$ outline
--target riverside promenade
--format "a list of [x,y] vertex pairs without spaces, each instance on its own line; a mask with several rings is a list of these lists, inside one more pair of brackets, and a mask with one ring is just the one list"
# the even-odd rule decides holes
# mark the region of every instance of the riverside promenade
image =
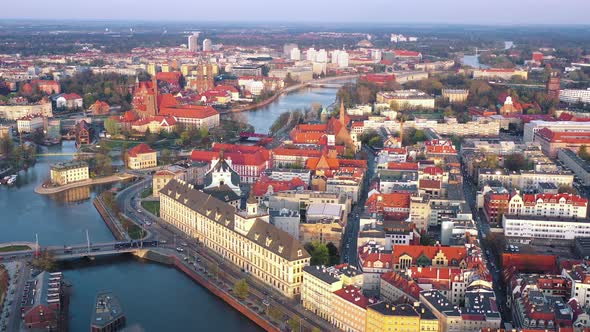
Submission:
[[113,175],[105,177],[90,179],[61,186],[49,187],[43,187],[43,184],[41,184],[34,189],[37,194],[45,195],[54,194],[65,191],[69,189],[91,185],[105,184],[110,183],[132,179],[136,176],[134,175],[124,173],[120,175]]

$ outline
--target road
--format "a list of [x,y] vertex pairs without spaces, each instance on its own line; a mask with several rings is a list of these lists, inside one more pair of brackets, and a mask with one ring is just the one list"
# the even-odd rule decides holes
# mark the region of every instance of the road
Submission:
[[[507,301],[506,296],[506,288],[503,281],[501,273],[501,267],[497,265],[501,261],[494,256],[501,253],[496,253],[490,248],[483,247],[485,242],[481,242],[484,258],[493,280],[494,290],[501,314],[504,322],[510,322],[512,317],[506,305]],[[476,224],[479,239],[483,239],[485,234],[487,238],[490,234],[490,226],[482,212],[477,207],[476,199],[477,191],[477,180],[470,177],[466,172],[465,168],[462,169],[464,179],[463,186],[465,197],[472,211],[474,220]]]
[[367,171],[364,178],[364,182],[360,193],[358,202],[354,205],[350,214],[348,220],[343,238],[341,261],[343,263],[347,263],[358,268],[358,259],[357,255],[358,241],[358,234],[360,230],[360,218],[364,210],[364,208],[367,197],[369,185],[374,175],[375,167],[375,155],[368,149],[363,147],[362,151],[368,153],[367,164]]

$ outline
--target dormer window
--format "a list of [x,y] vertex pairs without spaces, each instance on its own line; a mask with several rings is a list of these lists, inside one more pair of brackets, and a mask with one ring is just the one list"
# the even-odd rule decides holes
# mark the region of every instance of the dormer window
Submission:
[[280,245],[279,244],[278,250],[279,254],[282,254],[284,249],[284,246]]
[[175,199],[179,199],[180,195],[180,193],[176,193],[175,197],[177,198]]
[[184,200],[184,204],[187,204],[188,200],[186,197]]
[[229,226],[230,222],[230,219],[226,219],[225,224],[227,226]]
[[272,242],[272,238],[271,238],[267,236],[265,240],[265,244],[268,248],[270,246]]
[[254,238],[257,242],[260,236],[260,234],[256,233],[254,234]]
[[303,255],[302,251],[300,248],[297,252],[297,257],[302,257]]

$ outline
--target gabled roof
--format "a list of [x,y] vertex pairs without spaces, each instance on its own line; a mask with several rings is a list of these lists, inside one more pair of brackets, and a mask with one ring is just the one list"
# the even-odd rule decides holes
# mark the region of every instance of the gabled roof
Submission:
[[174,116],[178,118],[192,118],[203,119],[218,115],[220,113],[210,106],[190,105],[178,105],[171,107],[162,107],[160,110],[160,115],[167,115]]
[[309,254],[298,240],[294,239],[290,234],[262,220],[257,218],[250,230],[246,236],[249,240],[271,251],[277,255],[289,261],[293,261],[310,258]]
[[450,247],[437,245],[437,246],[408,245],[396,245],[394,249],[394,254],[393,261],[398,263],[400,256],[408,255],[414,259],[414,260],[422,256],[432,259],[441,251],[449,261],[449,262],[454,259],[458,263],[467,258],[467,251],[465,247]]
[[136,157],[141,154],[152,153],[157,152],[154,150],[148,145],[144,143],[142,143],[134,147],[129,150],[128,155],[131,157]]

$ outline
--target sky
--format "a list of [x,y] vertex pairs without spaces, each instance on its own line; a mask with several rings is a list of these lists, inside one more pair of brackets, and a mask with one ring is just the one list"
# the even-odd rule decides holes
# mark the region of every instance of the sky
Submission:
[[2,0],[0,18],[9,19],[84,19],[194,21],[220,22],[225,21],[243,22],[247,21],[306,22],[399,23],[507,24],[511,25],[528,24],[590,24],[590,0],[224,0],[220,1],[204,0],[28,0],[14,1]]

